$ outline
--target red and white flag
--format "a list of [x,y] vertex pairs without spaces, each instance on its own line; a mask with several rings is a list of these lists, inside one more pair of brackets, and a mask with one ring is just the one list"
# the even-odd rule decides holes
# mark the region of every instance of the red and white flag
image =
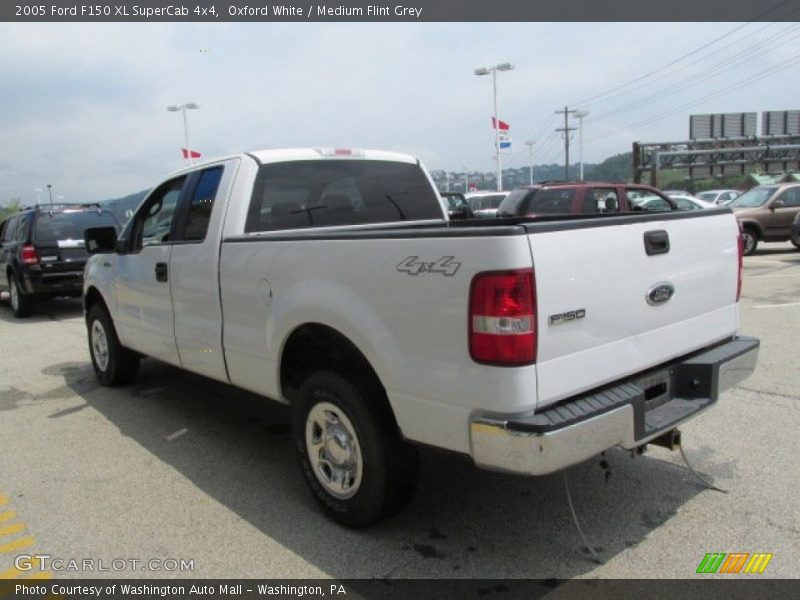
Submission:
[[202,154],[198,152],[193,150],[185,149],[187,148],[182,148],[183,159],[184,158],[200,158]]
[[492,122],[492,126],[493,128],[497,128],[502,131],[505,130],[509,130],[509,125],[503,121],[498,119],[497,122],[499,122],[499,127],[497,127],[495,119],[495,117],[491,117]]

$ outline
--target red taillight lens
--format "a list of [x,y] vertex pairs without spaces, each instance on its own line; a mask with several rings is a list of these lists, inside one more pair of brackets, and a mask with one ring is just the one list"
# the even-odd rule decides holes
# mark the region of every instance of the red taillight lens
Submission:
[[38,255],[34,246],[30,244],[25,244],[20,250],[20,259],[23,264],[30,265],[38,263]]
[[470,297],[469,328],[470,356],[477,362],[509,366],[535,363],[537,349],[535,283],[533,270],[482,273],[475,276],[472,282]]
[[744,241],[742,235],[742,227],[741,222],[739,222],[738,249],[738,274],[737,279],[736,302],[738,302],[740,298],[742,288],[743,270]]

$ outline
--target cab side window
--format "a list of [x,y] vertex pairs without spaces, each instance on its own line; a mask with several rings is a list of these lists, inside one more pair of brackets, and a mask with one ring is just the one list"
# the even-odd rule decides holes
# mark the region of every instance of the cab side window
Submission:
[[134,218],[132,233],[132,250],[136,251],[145,246],[171,242],[172,228],[176,209],[186,177],[185,176],[168,181],[153,192]]
[[183,231],[183,241],[201,241],[205,239],[216,195],[223,172],[223,167],[214,167],[201,172],[190,198]]
[[800,187],[796,187],[788,189],[782,194],[780,198],[783,202],[785,207],[800,207]]

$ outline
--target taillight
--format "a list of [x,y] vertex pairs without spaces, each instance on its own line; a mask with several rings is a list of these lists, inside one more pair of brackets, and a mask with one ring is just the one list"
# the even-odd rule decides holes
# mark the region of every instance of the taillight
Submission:
[[533,269],[512,271],[480,273],[474,277],[471,287],[469,317],[469,334],[470,356],[477,362],[506,366],[530,364],[535,363],[537,350],[535,281]]
[[38,255],[34,246],[30,244],[26,244],[20,248],[20,259],[23,264],[30,265],[38,263]]
[[736,302],[738,302],[740,298],[742,288],[743,270],[744,241],[742,233],[743,233],[741,222],[737,222],[739,226],[738,245],[738,272],[737,279]]

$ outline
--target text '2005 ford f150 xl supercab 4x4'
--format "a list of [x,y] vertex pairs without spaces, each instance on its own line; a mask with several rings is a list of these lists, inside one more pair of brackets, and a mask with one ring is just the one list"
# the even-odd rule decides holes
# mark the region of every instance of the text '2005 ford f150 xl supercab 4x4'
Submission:
[[715,403],[722,391],[747,377],[755,367],[759,340],[737,336],[742,250],[737,222],[728,209],[451,222],[427,170],[413,157],[387,152],[337,149],[260,150],[181,170],[153,188],[118,239],[113,228],[94,228],[86,233],[87,248],[96,254],[87,263],[84,292],[90,352],[97,377],[108,386],[132,381],[142,354],[292,405],[293,439],[307,484],[323,509],[335,520],[348,526],[365,526],[399,509],[415,489],[419,442],[469,455],[479,467],[533,476],[558,471],[616,446],[634,450],[661,436]]

